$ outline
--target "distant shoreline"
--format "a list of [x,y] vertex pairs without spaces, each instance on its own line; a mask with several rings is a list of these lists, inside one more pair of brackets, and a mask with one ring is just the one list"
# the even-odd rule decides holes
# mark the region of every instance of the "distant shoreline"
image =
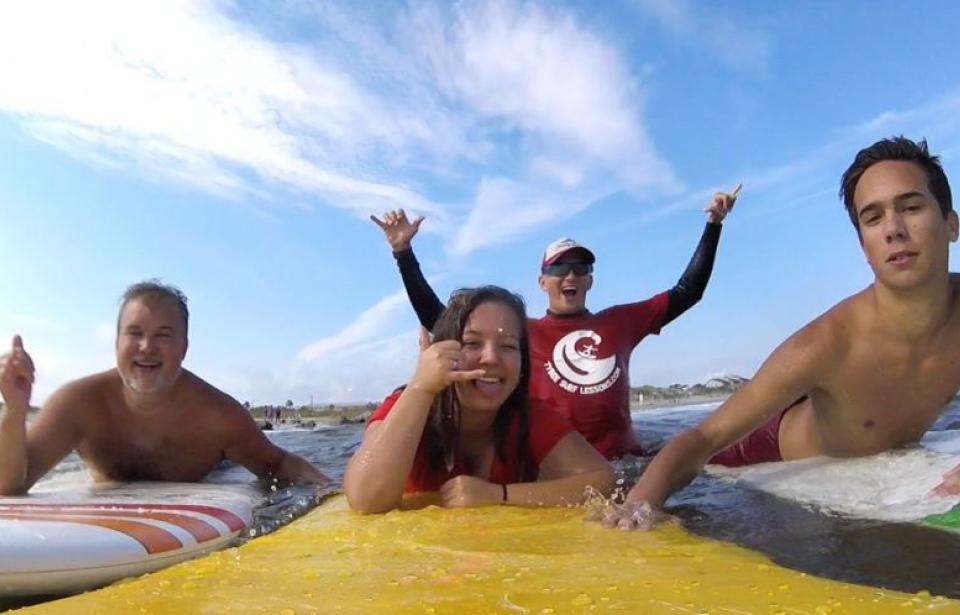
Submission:
[[697,395],[669,398],[655,398],[645,399],[641,402],[631,401],[630,410],[643,410],[679,406],[693,405],[724,401],[732,394],[728,392],[711,395]]

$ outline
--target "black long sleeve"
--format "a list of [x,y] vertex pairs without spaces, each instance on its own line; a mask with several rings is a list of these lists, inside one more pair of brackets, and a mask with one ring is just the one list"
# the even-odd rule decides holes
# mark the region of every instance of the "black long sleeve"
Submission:
[[431,330],[445,307],[425,279],[412,249],[412,247],[402,251],[393,253],[398,265],[406,292],[419,320],[424,327]]
[[668,324],[698,302],[702,297],[711,275],[722,228],[722,224],[707,222],[699,243],[688,265],[675,286],[668,291],[669,299],[667,310],[663,325]]

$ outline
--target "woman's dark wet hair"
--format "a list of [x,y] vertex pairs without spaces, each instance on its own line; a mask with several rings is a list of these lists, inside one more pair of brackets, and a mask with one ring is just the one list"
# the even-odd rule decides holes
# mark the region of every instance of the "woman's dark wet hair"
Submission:
[[917,142],[902,136],[881,140],[859,151],[850,166],[844,173],[841,179],[840,195],[852,223],[859,233],[859,223],[853,199],[857,184],[866,170],[878,162],[890,160],[911,162],[919,166],[926,174],[930,192],[938,202],[944,219],[953,210],[951,190],[938,156],[930,155],[925,138]]
[[[483,303],[499,303],[507,307],[517,318],[520,334],[521,368],[519,382],[499,410],[494,421],[493,436],[496,455],[503,461],[507,458],[506,439],[510,425],[516,416],[518,421],[517,456],[520,473],[516,480],[534,480],[533,467],[528,457],[529,419],[529,399],[528,388],[530,375],[529,338],[526,321],[525,303],[520,296],[497,286],[484,286],[477,288],[460,289],[454,292],[433,328],[433,341],[455,340],[461,341],[466,324],[473,311]],[[456,461],[461,409],[454,386],[449,386],[436,397],[432,405],[426,428],[426,443],[430,466],[451,468]]]

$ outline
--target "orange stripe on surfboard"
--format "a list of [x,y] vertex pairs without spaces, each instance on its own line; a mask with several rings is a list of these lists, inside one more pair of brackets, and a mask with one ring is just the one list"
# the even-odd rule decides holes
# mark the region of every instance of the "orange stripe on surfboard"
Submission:
[[136,510],[111,510],[75,508],[52,508],[40,509],[34,508],[9,511],[0,506],[0,516],[7,518],[33,518],[38,515],[62,517],[65,521],[74,516],[109,517],[132,517],[160,521],[174,525],[190,533],[197,542],[204,542],[219,538],[224,535],[215,527],[206,521],[182,514],[167,512]]
[[247,527],[247,523],[236,514],[228,510],[214,506],[183,504],[125,503],[84,504],[56,503],[58,504],[26,503],[22,504],[0,504],[0,513],[17,513],[24,512],[101,514],[103,513],[142,516],[149,516],[155,511],[168,511],[173,513],[186,511],[198,513],[213,517],[224,523],[232,531],[239,531]]
[[140,521],[104,517],[86,516],[70,516],[36,513],[12,513],[0,511],[0,518],[27,521],[42,521],[81,524],[99,527],[116,531],[124,534],[138,541],[145,549],[151,555],[179,549],[183,547],[183,543],[169,531]]

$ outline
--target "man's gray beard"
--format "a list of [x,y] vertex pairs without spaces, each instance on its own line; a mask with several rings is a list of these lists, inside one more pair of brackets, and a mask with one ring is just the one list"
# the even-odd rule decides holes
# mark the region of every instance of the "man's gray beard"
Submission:
[[169,386],[163,386],[167,383],[161,382],[155,390],[141,390],[134,382],[135,378],[128,378],[122,371],[118,370],[120,376],[125,388],[130,390],[139,395],[150,395],[159,393],[165,390],[172,389],[173,385],[179,378],[182,373],[182,368],[181,366],[173,377]]

